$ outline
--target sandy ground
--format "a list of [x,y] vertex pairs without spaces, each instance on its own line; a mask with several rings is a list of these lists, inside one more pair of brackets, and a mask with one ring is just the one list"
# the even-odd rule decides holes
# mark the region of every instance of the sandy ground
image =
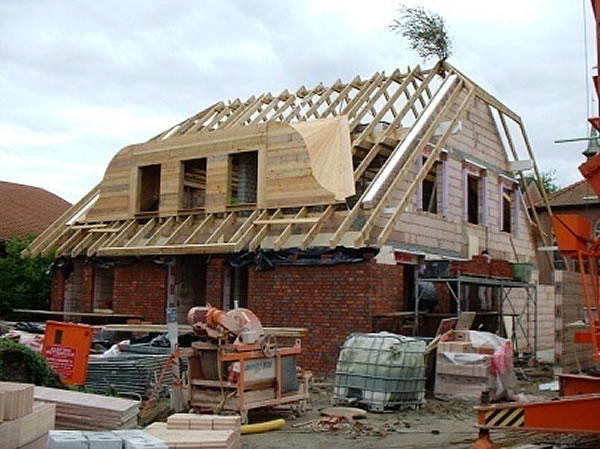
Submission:
[[[284,448],[289,449],[312,448],[378,449],[391,448],[421,449],[430,448],[469,448],[476,439],[478,433],[474,426],[476,415],[473,402],[428,400],[422,409],[380,413],[368,413],[366,417],[337,431],[316,431],[311,424],[320,418],[319,410],[331,405],[332,389],[330,383],[321,381],[318,387],[312,387],[306,416],[295,418],[287,411],[266,411],[251,413],[249,417],[251,423],[282,417],[288,421],[283,429],[266,433],[242,436],[242,445],[243,449],[259,449]],[[571,448],[575,449],[592,448],[600,448],[600,439],[544,434],[530,434],[523,432],[497,432],[492,432],[493,441],[505,448]],[[538,392],[537,383],[551,380],[543,371],[541,376],[533,376],[527,381],[520,382],[518,391],[523,394],[550,397],[557,393]]]

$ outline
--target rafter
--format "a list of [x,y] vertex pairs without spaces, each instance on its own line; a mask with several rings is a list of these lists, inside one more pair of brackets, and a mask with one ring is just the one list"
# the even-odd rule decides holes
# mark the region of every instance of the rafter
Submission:
[[[307,215],[308,211],[307,207],[302,207],[295,216],[293,220],[287,224],[286,228],[283,230],[274,243],[274,248],[276,251],[281,249],[284,244],[292,233],[294,227],[301,219]],[[273,220],[266,224],[273,224]]]

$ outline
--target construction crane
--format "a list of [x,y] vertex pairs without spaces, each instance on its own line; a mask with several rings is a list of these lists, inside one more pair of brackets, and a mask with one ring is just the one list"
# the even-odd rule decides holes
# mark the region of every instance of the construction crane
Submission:
[[[528,402],[518,402],[488,405],[484,396],[481,406],[477,407],[478,415],[479,438],[470,449],[500,449],[491,441],[489,431],[493,429],[550,432],[600,434],[600,377],[581,375],[559,374],[560,397],[550,401]],[[587,315],[587,329],[575,332],[574,339],[576,343],[590,343],[595,362],[600,362],[600,280],[598,263],[600,256],[600,237],[592,239],[590,223],[583,217],[574,214],[552,215],[552,222],[558,247],[562,255],[574,260],[579,269]],[[600,152],[579,166],[579,170],[595,192],[600,198]],[[600,68],[600,0],[591,0],[595,20],[598,68]],[[594,129],[600,132],[600,108],[598,114],[587,119]],[[593,75],[594,86],[599,99],[600,97],[600,75]]]

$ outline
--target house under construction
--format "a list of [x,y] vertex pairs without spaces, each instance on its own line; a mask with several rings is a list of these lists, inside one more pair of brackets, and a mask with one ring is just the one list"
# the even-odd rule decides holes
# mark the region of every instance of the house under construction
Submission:
[[82,312],[95,310],[129,314],[154,323],[164,323],[166,307],[176,307],[181,322],[191,306],[207,303],[230,309],[235,301],[253,310],[265,325],[309,328],[302,362],[309,368],[324,372],[334,369],[338,346],[347,334],[382,329],[377,318],[414,308],[414,291],[418,268],[425,258],[468,259],[486,249],[493,258],[536,262],[536,239],[548,246],[551,237],[534,231],[537,217],[528,215],[520,170],[528,167],[517,155],[516,137],[522,144],[531,168],[539,173],[520,117],[450,65],[442,61],[429,70],[417,68],[324,85],[215,104],[143,143],[126,146],[113,157],[100,183],[36,239],[26,251],[26,255],[57,253],[60,258],[54,273],[51,309]]

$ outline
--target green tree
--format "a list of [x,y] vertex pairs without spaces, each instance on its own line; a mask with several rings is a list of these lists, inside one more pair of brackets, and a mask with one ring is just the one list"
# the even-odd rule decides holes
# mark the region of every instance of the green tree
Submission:
[[25,238],[12,238],[5,242],[5,255],[0,255],[0,316],[3,316],[13,308],[24,308],[47,309],[50,304],[51,274],[49,268],[54,259],[54,255],[44,257],[22,258],[20,254],[29,244],[33,240],[33,236]]
[[561,188],[558,184],[556,179],[557,173],[555,169],[550,170],[541,172],[540,176],[541,178],[539,181],[538,186],[542,184],[547,194],[553,194]]
[[412,8],[404,5],[400,5],[399,10],[399,17],[394,19],[388,28],[407,39],[410,49],[416,51],[420,57],[426,60],[432,57],[436,57],[440,60],[445,60],[452,54],[452,41],[447,29],[443,18],[439,14],[428,11],[421,6]]

